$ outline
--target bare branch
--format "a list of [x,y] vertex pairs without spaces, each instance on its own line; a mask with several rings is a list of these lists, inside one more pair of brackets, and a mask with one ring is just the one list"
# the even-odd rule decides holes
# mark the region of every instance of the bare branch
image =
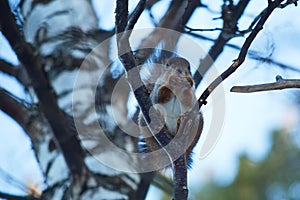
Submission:
[[245,34],[252,31],[253,29],[253,28],[260,18],[262,14],[263,14],[265,10],[263,10],[258,16],[257,15],[246,30],[240,31],[240,33]]
[[185,26],[185,29],[187,29],[186,33],[188,33],[198,31],[202,32],[211,31],[221,31],[224,29],[220,28],[210,28],[202,29],[192,28],[188,26]]
[[[167,131],[164,127],[164,124],[159,116],[157,112],[154,111],[152,118],[150,120],[149,111],[153,105],[150,99],[150,95],[147,90],[142,81],[140,75],[139,70],[136,66],[137,64],[130,46],[129,41],[129,34],[121,31],[126,30],[128,13],[127,11],[128,7],[128,1],[117,0],[116,13],[116,28],[117,38],[118,52],[119,58],[122,63],[124,68],[127,73],[127,80],[136,98],[147,125],[153,136],[157,141],[160,146],[164,149],[169,158],[171,157],[164,147],[170,142]],[[153,130],[161,130],[158,134]],[[150,122],[154,127],[150,126]]]
[[[272,59],[273,58],[261,56],[261,53],[253,50],[249,50],[247,54],[249,57],[251,59],[264,62],[281,68],[284,69],[289,70],[300,73],[300,71],[299,67],[291,66],[284,63],[279,62]],[[194,33],[190,32],[191,33],[186,33],[194,37],[204,40],[215,42],[215,39],[209,37]],[[241,48],[240,46],[232,44],[226,43],[225,46],[227,46],[231,48],[236,50],[240,50]]]
[[147,172],[149,173],[144,173],[140,174],[141,176],[141,180],[138,186],[137,194],[136,198],[139,199],[146,199],[147,194],[149,190],[150,184],[155,176],[156,173],[154,172]]
[[[128,11],[127,13],[128,6],[128,2],[121,0],[117,0],[116,15],[116,31],[119,35],[117,38],[118,50],[119,58],[123,65],[127,73],[127,79],[132,90],[137,100],[146,121],[149,126],[151,119],[150,121],[149,110],[153,106],[151,101],[149,97],[150,95],[147,90],[142,81],[138,69],[136,68],[137,64],[130,46],[129,41],[129,35],[121,32],[126,29],[127,23]],[[154,136],[162,147],[168,144],[169,139],[167,136],[166,130],[162,129],[164,133],[158,134],[153,133]],[[162,121],[158,120],[159,118],[157,113],[154,113],[157,115],[152,118],[152,120],[156,120],[154,124],[159,127],[151,127],[150,126],[150,130],[161,130],[158,128],[164,126]],[[165,139],[157,139],[159,137],[163,137]]]
[[202,1],[196,0],[188,0],[187,3],[187,7],[186,5],[185,10],[182,16],[182,20],[181,23],[178,24],[180,27],[181,28],[176,30],[182,32],[184,31],[184,27],[187,23],[194,12],[197,8],[203,6],[201,7],[205,6],[200,2]]
[[283,79],[280,75],[276,76],[276,82],[263,84],[252,85],[240,86],[236,86],[232,87],[230,91],[232,92],[245,93],[260,92],[262,91],[279,90],[291,88],[300,88],[300,79]]
[[[182,1],[175,0],[177,1],[172,1],[172,2],[168,10],[164,16],[157,25],[157,27],[165,28],[178,31],[179,32],[184,32],[184,27],[196,9],[197,7],[201,5],[198,0],[180,0]],[[164,40],[168,40],[168,35],[164,35],[161,31],[155,29],[152,33],[150,33],[148,37],[144,39],[138,49],[138,50],[135,55],[138,64],[143,64],[149,57],[152,53],[153,53],[154,49],[147,49],[147,47],[152,46],[157,46],[160,42]],[[176,44],[176,40],[180,39],[178,38],[171,38],[173,39],[173,43]]]
[[134,26],[142,13],[144,9],[146,4],[146,0],[140,0],[138,4],[134,10],[131,17],[129,19],[126,29],[126,31],[133,29]]
[[196,87],[201,81],[203,77],[203,76],[208,70],[221,53],[223,51],[224,47],[229,40],[236,35],[237,29],[237,23],[239,19],[242,15],[250,0],[240,0],[238,4],[232,8],[230,5],[225,5],[223,8],[222,14],[223,22],[223,27],[221,32],[214,44],[210,49],[206,56],[202,59],[197,71],[194,76],[195,83]]
[[[155,110],[150,120],[149,112],[152,103],[149,97],[149,94],[141,79],[135,58],[131,49],[129,42],[129,38],[130,34],[121,32],[126,29],[127,23],[128,11],[127,13],[128,5],[128,1],[117,0],[116,15],[116,31],[119,35],[117,37],[117,41],[119,58],[123,65],[127,73],[127,79],[130,86],[137,100],[147,125],[153,136],[163,150],[164,150],[171,162],[173,159],[173,154],[178,156],[178,149],[171,149],[166,146],[170,142],[170,138],[168,136],[168,132],[161,118]],[[175,200],[183,199],[181,200],[187,199],[188,194],[187,185],[187,173],[186,156],[187,155],[183,154],[172,163],[174,174],[174,196]],[[179,139],[177,147],[185,145],[185,139],[181,140]],[[186,132],[183,131],[183,133],[178,137],[182,139]],[[184,128],[185,121],[188,119],[184,119],[183,126]],[[155,130],[160,130],[157,134]]]
[[[7,114],[12,118],[18,123],[20,124],[20,125],[26,132],[29,131],[29,124],[31,123],[30,121],[34,112],[27,107],[25,105],[18,101],[16,97],[14,97],[14,95],[5,90],[1,88],[0,89],[0,110],[1,110]],[[30,135],[32,139],[33,136],[34,135]],[[31,132],[30,130],[29,134]]]
[[0,59],[0,71],[8,75],[15,77],[17,76],[17,70],[16,70],[17,68],[11,64],[6,61],[2,59]]
[[84,163],[83,156],[83,152],[76,134],[71,129],[63,113],[58,106],[54,93],[43,71],[43,67],[38,59],[34,54],[31,46],[26,43],[20,34],[11,11],[7,0],[0,1],[0,24],[2,28],[2,32],[7,39],[11,46],[26,69],[29,76],[31,78],[33,87],[38,97],[41,108],[51,126],[51,127],[61,149],[67,164],[75,181],[80,180],[86,172],[87,170]]
[[284,3],[279,5],[279,8],[284,8],[289,5],[292,4],[296,5],[295,6],[299,5],[297,3],[298,0],[288,0]]
[[233,73],[234,73],[239,66],[243,63],[247,54],[249,48],[252,43],[259,32],[262,30],[263,26],[271,14],[280,4],[283,0],[276,0],[274,1],[270,1],[267,7],[259,20],[255,26],[253,30],[246,39],[246,40],[243,45],[239,54],[238,58],[233,61],[232,65],[213,81],[206,89],[202,94],[198,100],[200,109],[203,104],[206,104],[206,100],[208,97],[217,86],[221,83]]
[[0,71],[4,73],[17,79],[17,81],[18,81],[26,87],[28,87],[30,84],[31,83],[26,71],[23,66],[15,66],[2,59],[0,59]]
[[174,163],[173,176],[175,188],[174,193],[174,199],[178,200],[180,199],[184,200],[188,198],[187,178],[187,165],[186,158],[185,154],[184,154],[174,161]]

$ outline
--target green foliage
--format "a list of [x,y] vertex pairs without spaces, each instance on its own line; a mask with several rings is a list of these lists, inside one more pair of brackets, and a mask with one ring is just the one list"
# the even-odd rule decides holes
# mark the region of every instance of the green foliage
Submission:
[[210,183],[202,188],[192,199],[211,200],[263,200],[267,199],[270,200],[293,199],[300,199],[300,149],[295,146],[291,137],[291,134],[281,131],[277,131],[273,133],[273,144],[269,154],[264,161],[256,163],[252,162],[244,155],[240,157],[239,164],[239,170],[236,178],[232,184],[226,187],[221,187],[212,183]]

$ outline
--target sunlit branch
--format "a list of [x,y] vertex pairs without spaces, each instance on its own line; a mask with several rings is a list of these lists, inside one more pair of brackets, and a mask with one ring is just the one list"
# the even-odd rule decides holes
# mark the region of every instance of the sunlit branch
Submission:
[[280,75],[276,76],[276,82],[271,83],[259,84],[254,85],[236,86],[232,87],[230,91],[232,92],[245,93],[260,92],[262,91],[279,90],[291,88],[300,88],[300,79],[283,79]]

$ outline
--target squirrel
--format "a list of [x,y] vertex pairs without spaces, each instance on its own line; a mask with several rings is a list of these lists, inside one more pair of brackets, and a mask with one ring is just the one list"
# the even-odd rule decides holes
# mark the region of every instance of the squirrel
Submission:
[[[182,116],[184,115],[193,109],[197,99],[195,95],[195,85],[190,70],[190,64],[186,59],[179,57],[173,57],[168,59],[165,65],[162,65],[162,69],[154,84],[150,97],[154,108],[163,118],[168,134],[168,138],[172,139],[176,134],[180,126]],[[139,126],[142,137],[139,143],[141,152],[152,152],[162,148],[152,135],[147,125],[141,112],[139,113]],[[196,136],[194,137],[192,142],[186,151],[187,165],[190,168],[192,163],[191,154],[193,149],[198,141],[203,128],[203,118],[200,112],[200,119]],[[153,159],[159,159],[158,157]]]

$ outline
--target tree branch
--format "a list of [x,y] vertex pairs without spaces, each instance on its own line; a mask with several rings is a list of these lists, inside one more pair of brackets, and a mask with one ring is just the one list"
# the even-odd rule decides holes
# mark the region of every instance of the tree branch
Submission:
[[185,154],[184,154],[174,161],[174,163],[173,176],[175,188],[174,189],[174,199],[177,200],[183,200],[188,199],[187,177],[187,165],[186,158]]
[[[195,85],[198,86],[202,79],[204,75],[222,52],[227,42],[236,34],[238,21],[242,15],[247,6],[250,1],[251,0],[240,0],[238,4],[232,8],[228,5],[223,7],[222,15],[223,21],[223,25],[222,30],[215,42],[213,46],[212,46],[207,54],[201,61],[197,71],[196,72],[194,76]],[[229,8],[229,12],[225,11]]]
[[274,1],[269,1],[269,3],[267,7],[261,16],[259,20],[253,29],[253,30],[246,39],[246,40],[243,45],[239,54],[238,58],[233,61],[232,65],[213,81],[206,89],[202,94],[198,100],[200,109],[203,104],[206,104],[206,100],[208,97],[217,86],[221,83],[233,73],[234,73],[239,66],[243,63],[247,54],[249,48],[252,43],[259,32],[262,30],[263,26],[271,14],[280,4],[283,0],[276,0]]
[[15,77],[17,76],[17,68],[11,64],[6,61],[2,59],[0,59],[0,71],[8,75]]
[[31,131],[29,131],[29,125],[31,122],[32,116],[34,112],[27,107],[16,99],[13,94],[10,93],[2,88],[0,88],[0,109],[12,118],[18,123],[19,123],[22,128],[28,133],[31,138],[34,138],[34,135],[30,135]]
[[198,28],[200,29],[196,28],[192,28],[188,26],[185,26],[185,29],[187,29],[186,33],[190,33],[195,31],[204,32],[210,31],[208,32],[215,31],[221,31],[224,29],[222,28],[208,28],[202,29]]
[[245,93],[260,92],[262,91],[279,90],[291,88],[300,88],[300,79],[283,79],[280,75],[276,76],[276,82],[263,84],[252,85],[240,86],[236,86],[232,87],[230,91],[232,92]]
[[[284,63],[279,62],[274,60],[273,59],[268,57],[264,57],[260,55],[262,53],[253,50],[249,50],[247,54],[249,57],[251,59],[263,62],[274,65],[283,69],[292,70],[292,71],[300,73],[300,71],[299,67],[298,67],[287,65]],[[194,37],[204,40],[215,42],[215,39],[213,39],[209,37],[187,31],[186,33]],[[241,48],[241,47],[237,45],[231,44],[226,43],[225,46],[227,46],[231,48],[236,50],[240,50]]]
[[[117,38],[118,52],[119,58],[123,65],[127,74],[127,79],[130,86],[136,98],[140,108],[143,114],[147,125],[153,136],[160,146],[164,151],[166,153],[172,164],[174,173],[174,196],[175,200],[182,200],[187,199],[188,194],[187,185],[186,154],[181,152],[182,149],[177,147],[186,147],[186,141],[188,137],[184,137],[187,132],[189,133],[193,130],[186,131],[185,123],[189,118],[184,119],[178,132],[178,138],[175,145],[171,148],[165,145],[170,144],[170,139],[168,136],[168,132],[161,118],[155,110],[150,120],[149,111],[152,106],[152,103],[149,97],[149,94],[141,79],[138,68],[137,67],[137,63],[135,59],[129,43],[129,39],[130,33],[123,32],[121,31],[126,30],[128,13],[128,1],[121,0],[117,0],[116,15],[116,31],[118,35]],[[155,130],[160,130],[157,134]],[[179,155],[179,158],[173,156]]]
[[[195,0],[173,0],[168,10],[164,16],[157,25],[157,27],[171,29],[180,32],[184,32],[184,27],[198,6],[200,6],[199,1]],[[152,33],[151,32],[147,38],[142,41],[141,45],[136,49],[138,49],[135,55],[138,64],[143,64],[150,56],[154,51],[154,49],[148,49],[149,46],[157,46],[160,42],[164,40],[168,40],[169,35],[165,35],[162,31],[155,29]],[[173,38],[172,44],[176,44],[176,40],[180,38]]]
[[146,0],[140,0],[138,4],[134,10],[131,17],[129,18],[128,23],[126,27],[126,31],[130,30],[134,28],[134,26],[141,15],[144,9],[146,4]]
[[155,176],[156,173],[154,172],[147,172],[149,173],[144,173],[140,174],[141,176],[141,180],[138,186],[138,191],[137,189],[136,197],[138,200],[142,200],[146,199],[147,194],[149,190],[150,184]]
[[75,181],[82,180],[83,175],[86,174],[87,169],[85,166],[83,158],[83,150],[82,150],[78,139],[75,132],[72,131],[63,113],[58,106],[55,95],[51,92],[53,91],[43,71],[43,67],[38,59],[34,54],[31,46],[26,43],[19,32],[8,4],[7,0],[0,1],[0,24],[2,28],[2,33],[4,34],[11,46],[26,69],[28,74],[31,79],[33,87],[38,97],[40,107],[48,121],[58,142],[58,144],[63,154],[67,164]]
[[17,79],[17,81],[18,81],[26,87],[28,87],[30,84],[30,80],[28,76],[26,71],[23,66],[15,66],[2,59],[0,59],[0,71],[4,73]]
[[[118,50],[119,58],[123,65],[127,73],[127,79],[132,91],[133,91],[142,112],[146,122],[148,126],[151,120],[156,122],[150,123],[155,125],[156,127],[149,127],[152,133],[162,147],[168,143],[169,139],[164,128],[162,129],[164,133],[154,135],[156,133],[152,130],[160,130],[164,126],[162,122],[159,117],[159,116],[155,111],[155,116],[150,119],[149,112],[150,109],[153,105],[150,99],[150,95],[147,90],[142,81],[137,66],[137,64],[130,46],[129,41],[129,34],[125,32],[125,33],[121,32],[126,29],[127,24],[128,10],[127,12],[128,6],[128,0],[117,0],[116,15],[116,33],[118,34],[117,39]],[[157,139],[160,135],[164,139]]]

